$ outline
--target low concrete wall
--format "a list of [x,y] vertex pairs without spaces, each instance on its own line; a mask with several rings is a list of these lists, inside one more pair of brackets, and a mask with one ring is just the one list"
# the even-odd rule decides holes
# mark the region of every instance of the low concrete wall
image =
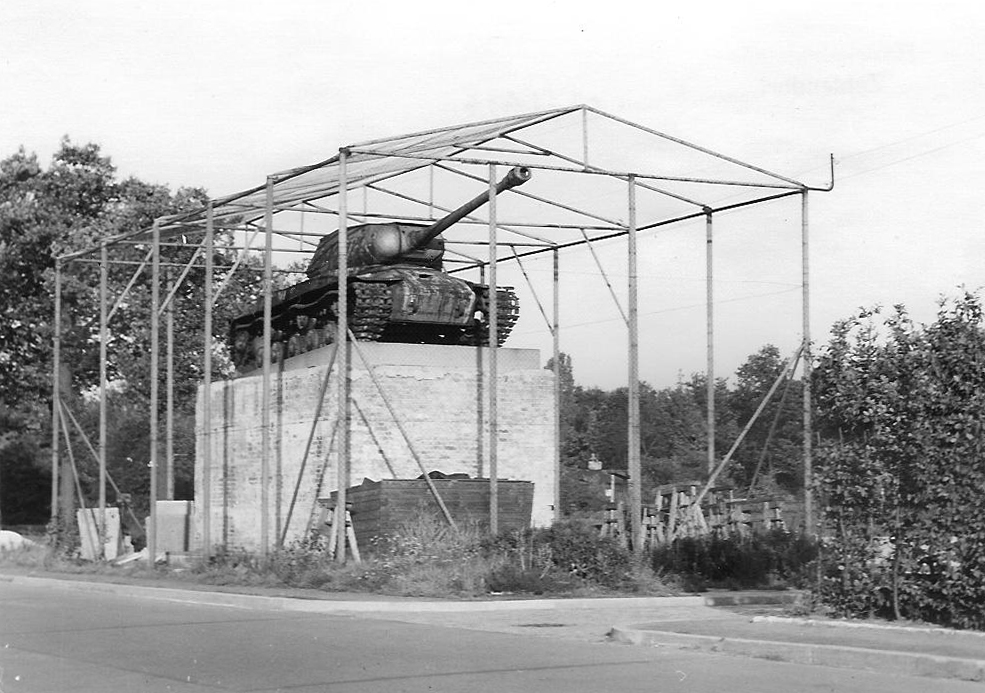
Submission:
[[[483,393],[486,349],[450,346],[363,343],[359,345],[427,470],[483,476],[488,475],[488,393]],[[318,396],[333,348],[327,347],[278,363],[272,378],[268,522],[271,547],[287,526],[287,542],[304,535],[318,513],[314,502],[337,488],[337,373],[333,372],[319,421],[313,422]],[[196,478],[193,546],[203,547],[204,484],[211,488],[210,533],[212,545],[255,550],[261,545],[261,511],[262,379],[258,371],[231,380],[213,383],[208,394],[212,402],[211,467],[207,480],[203,472],[204,433],[202,408],[205,388],[200,386],[197,410]],[[554,374],[540,367],[537,350],[500,349],[497,353],[498,389],[497,461],[500,478],[534,482],[532,522],[536,525],[550,524],[554,511]],[[353,352],[351,378],[351,485],[366,479],[415,478],[422,473],[360,358]],[[305,468],[300,469],[305,447],[314,423],[315,434]],[[300,477],[300,485],[293,511],[289,508]]]

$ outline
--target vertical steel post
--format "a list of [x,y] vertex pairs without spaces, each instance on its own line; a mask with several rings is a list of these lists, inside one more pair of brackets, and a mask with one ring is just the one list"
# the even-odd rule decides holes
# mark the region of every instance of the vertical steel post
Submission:
[[[476,456],[477,473],[480,478],[488,472],[488,466],[486,450],[487,412],[487,382],[488,378],[485,348],[477,345],[476,352]],[[485,264],[478,267],[479,275],[479,285],[487,285]]]
[[809,235],[808,212],[808,192],[805,188],[802,192],[802,284],[803,354],[803,422],[804,488],[804,501],[805,531],[809,534],[814,534],[814,526],[812,452],[812,395],[811,386],[812,364],[810,326],[809,275]]
[[589,145],[588,122],[588,110],[584,108],[581,109],[582,115],[582,134],[583,154],[582,163],[585,168],[589,167]]
[[206,558],[211,556],[212,549],[211,538],[211,481],[212,457],[212,340],[214,261],[214,212],[213,203],[209,201],[206,211],[205,255],[204,299],[205,309],[203,335],[203,383],[202,406],[203,417],[202,450],[202,487],[201,487],[203,554]]
[[60,406],[60,393],[61,383],[60,379],[61,363],[61,294],[62,272],[61,260],[55,259],[54,309],[52,384],[52,438],[51,443],[52,483],[50,517],[55,521],[59,516],[60,448],[59,426]]
[[434,176],[435,168],[433,164],[428,167],[429,177],[428,213],[428,217],[433,217],[434,211]]
[[489,375],[489,427],[490,533],[498,534],[498,370],[497,357],[498,335],[497,248],[497,211],[496,164],[489,164],[489,282],[489,310],[488,314],[489,328],[489,345],[488,349],[489,361],[488,371]]
[[348,151],[340,149],[339,164],[339,195],[338,264],[339,278],[336,341],[336,358],[338,365],[338,418],[341,422],[338,452],[336,505],[334,521],[336,529],[336,561],[342,563],[346,562],[346,546],[347,542],[346,519],[347,488],[349,483],[349,458],[351,449],[350,384],[350,365],[348,335],[348,298],[347,294],[348,274]]
[[552,329],[553,345],[555,411],[554,458],[554,522],[560,521],[562,515],[561,492],[561,459],[560,455],[561,437],[561,416],[562,398],[560,360],[559,311],[559,249],[553,248],[553,325]]
[[712,473],[716,465],[715,432],[716,432],[715,417],[714,332],[713,251],[713,215],[709,211],[706,215],[706,293],[707,363],[706,367],[707,425],[707,464],[708,474]]
[[158,491],[158,476],[159,376],[159,322],[160,300],[160,232],[159,223],[155,221],[152,232],[152,264],[150,332],[151,348],[150,379],[150,432],[150,498],[149,519],[147,529],[148,567],[153,571],[157,554],[157,515],[156,506]]
[[165,381],[166,385],[165,398],[166,402],[165,425],[165,499],[174,500],[174,303],[177,299],[176,292],[169,301],[165,312],[166,340],[166,353],[165,357],[166,371]]
[[99,544],[97,553],[99,559],[105,558],[106,530],[107,441],[108,351],[108,342],[109,336],[108,317],[108,247],[104,241],[100,246],[100,282],[99,286],[100,304],[100,335],[99,436],[98,540]]
[[270,515],[269,482],[271,447],[271,392],[272,310],[272,258],[274,177],[268,176],[266,186],[265,223],[265,240],[263,286],[263,336],[261,404],[261,459],[260,482],[261,513],[260,522],[260,555],[264,558],[268,556]]
[[642,550],[642,511],[640,446],[641,434],[640,429],[638,313],[637,236],[636,177],[632,175],[628,177],[628,216],[629,220],[628,237],[628,306],[629,355],[628,452],[628,497],[630,509],[630,521],[633,550],[639,554]]

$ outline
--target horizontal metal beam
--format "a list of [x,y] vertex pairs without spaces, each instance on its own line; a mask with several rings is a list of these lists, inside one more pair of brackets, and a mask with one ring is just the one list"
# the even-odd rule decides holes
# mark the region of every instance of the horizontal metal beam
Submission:
[[[799,190],[778,194],[712,209],[712,213],[716,213],[781,199],[802,194]],[[704,218],[708,212],[702,211],[688,214],[638,227],[636,232],[641,232],[699,218]],[[613,233],[595,237],[589,240],[594,243],[621,237],[627,235],[628,231],[620,231]],[[585,239],[557,244],[558,250],[585,244]],[[528,257],[546,252],[554,248],[546,248],[533,250],[519,254],[520,258]],[[485,261],[472,266],[464,267],[453,270],[449,273],[455,273],[487,265]]]
[[[531,163],[523,164],[531,169],[611,177],[624,180],[631,176],[646,180],[657,180],[725,186],[773,189],[803,190],[806,186],[796,183],[773,183],[690,177],[672,176],[590,168],[574,168]],[[482,166],[495,165],[512,166],[516,162],[505,160],[477,159],[462,157],[438,157],[408,153],[379,153],[371,151],[363,151],[354,149],[353,152],[373,156],[415,159],[435,162],[446,161]]]
[[726,155],[687,141],[647,127],[591,107],[586,107],[587,111],[608,119],[675,143],[736,165],[785,182],[801,189],[806,187],[803,183]]
[[[637,186],[672,198],[683,202],[703,208],[707,206],[703,203],[691,199],[682,195],[647,184],[643,183],[637,183]],[[597,168],[584,161],[555,152],[546,151],[551,155],[555,157],[583,167],[586,169],[593,169]],[[517,138],[509,137],[507,138],[522,144],[529,144]]]

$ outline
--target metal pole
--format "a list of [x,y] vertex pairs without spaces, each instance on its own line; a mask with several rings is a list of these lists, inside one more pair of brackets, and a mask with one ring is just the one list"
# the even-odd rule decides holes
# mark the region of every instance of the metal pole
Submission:
[[714,337],[713,248],[713,215],[709,212],[706,216],[706,259],[707,349],[706,383],[707,409],[707,472],[711,474],[715,467],[716,452],[715,447],[715,410]]
[[174,313],[173,300],[167,306],[165,313],[166,337],[166,410],[165,433],[165,499],[174,500]]
[[641,485],[640,430],[638,315],[637,239],[636,177],[630,175],[628,187],[629,226],[628,233],[628,269],[629,365],[628,454],[628,492],[633,550],[638,554],[642,551]]
[[428,167],[429,177],[428,213],[429,218],[434,216],[434,181],[435,167],[432,165]]
[[159,368],[159,348],[160,260],[160,226],[155,222],[152,231],[152,244],[153,250],[152,267],[150,328],[151,352],[150,375],[150,464],[150,478],[149,519],[147,529],[148,567],[153,570],[157,553],[157,541],[156,531],[157,527],[156,506],[158,490],[157,470],[158,466]]
[[[485,447],[486,439],[487,411],[487,376],[484,350],[481,346],[477,346],[476,353],[476,439],[476,459],[477,473],[480,478],[488,472],[487,460]],[[487,285],[485,264],[478,265],[479,280],[478,284]]]
[[108,248],[105,242],[100,245],[100,349],[99,422],[99,463],[98,516],[98,541],[97,558],[105,558],[106,528],[107,418],[108,375],[107,370],[108,343],[109,333],[107,321],[108,311]]
[[553,255],[553,325],[552,329],[553,343],[554,383],[555,407],[554,462],[554,522],[559,521],[562,516],[561,493],[561,459],[560,455],[561,437],[561,419],[562,395],[560,375],[559,297],[559,251],[555,249]]
[[340,149],[339,162],[339,193],[338,266],[339,276],[336,342],[338,369],[338,417],[341,421],[341,427],[338,452],[336,505],[334,522],[337,529],[335,557],[337,562],[344,563],[346,559],[346,496],[349,474],[349,458],[351,446],[350,395],[350,363],[348,347],[348,299],[347,295],[348,251],[348,183],[347,168],[348,152]]
[[[619,312],[622,317],[624,322],[628,325],[628,319],[625,313],[601,261],[595,249],[593,242],[588,236],[582,227],[581,234],[600,273]],[[517,257],[518,263],[521,259]]]
[[266,188],[264,266],[263,295],[263,325],[261,408],[262,415],[261,426],[260,511],[260,556],[266,558],[269,546],[269,482],[271,435],[271,414],[270,410],[271,388],[272,310],[272,277],[273,197],[274,179],[268,176]]
[[59,427],[61,350],[61,289],[62,275],[61,260],[55,259],[54,309],[52,384],[52,437],[51,446],[52,480],[50,516],[53,521],[58,519],[59,513],[60,451]]
[[583,160],[585,168],[589,167],[589,147],[588,124],[588,110],[582,107],[582,128]]
[[804,498],[805,530],[809,535],[814,533],[813,503],[812,486],[812,403],[811,380],[812,368],[810,324],[809,277],[809,235],[808,212],[808,193],[806,189],[802,193],[802,282],[803,356],[803,429],[804,479]]
[[211,557],[211,479],[212,457],[212,395],[211,391],[212,375],[212,338],[214,263],[214,213],[213,204],[209,202],[206,211],[204,304],[205,309],[203,335],[203,399],[202,403],[203,421],[202,489],[201,487],[203,554],[206,558]]
[[488,304],[489,344],[488,348],[489,362],[488,372],[489,376],[489,463],[490,533],[498,534],[498,440],[498,370],[497,357],[498,335],[497,266],[497,211],[496,164],[489,164],[489,171],[489,299]]

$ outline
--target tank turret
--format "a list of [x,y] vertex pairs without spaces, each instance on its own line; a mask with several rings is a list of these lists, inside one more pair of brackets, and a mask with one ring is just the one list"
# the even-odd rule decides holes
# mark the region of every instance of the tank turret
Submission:
[[[444,242],[441,233],[488,202],[491,194],[489,189],[430,225],[397,222],[357,225],[347,229],[347,270],[348,325],[360,341],[379,341],[483,346],[488,344],[489,287],[442,273]],[[335,341],[338,297],[338,231],[322,238],[306,270],[308,280],[274,293],[271,360],[276,361]],[[261,306],[231,321],[229,351],[238,370],[247,371],[257,367],[262,358],[263,311]],[[504,343],[519,315],[519,302],[511,287],[498,287],[497,292],[497,345]],[[530,168],[516,167],[494,186],[498,195],[531,179]]]
[[[430,225],[402,223],[396,222],[353,226],[347,230],[347,258],[349,267],[354,268],[369,265],[386,265],[399,263],[416,264],[440,269],[444,245],[441,233],[488,202],[491,193],[487,190]],[[338,259],[338,232],[334,231],[321,240],[309,264],[307,274],[309,278],[327,275],[337,271]],[[514,167],[495,187],[498,194],[524,183],[532,177],[530,169],[523,167]]]

